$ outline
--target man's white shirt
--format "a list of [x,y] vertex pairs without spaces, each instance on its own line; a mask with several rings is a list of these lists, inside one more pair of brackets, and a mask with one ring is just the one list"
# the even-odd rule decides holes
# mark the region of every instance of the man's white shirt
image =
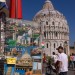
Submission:
[[56,63],[57,59],[57,55],[53,55],[52,58],[54,59],[54,63]]
[[59,72],[67,72],[68,70],[68,57],[65,53],[61,53],[60,55],[59,53],[58,60],[58,61],[62,62]]

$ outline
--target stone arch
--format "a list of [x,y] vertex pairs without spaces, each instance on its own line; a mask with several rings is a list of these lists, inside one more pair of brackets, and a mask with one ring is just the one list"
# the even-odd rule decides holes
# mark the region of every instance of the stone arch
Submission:
[[[43,52],[50,56],[51,54],[51,42],[49,41],[45,41],[45,50],[44,48]],[[48,44],[48,49],[47,47]]]
[[47,43],[45,45],[47,49],[47,45],[49,49],[51,45],[50,41],[44,41]]
[[55,51],[57,47],[58,46],[58,42],[57,41],[53,41],[53,47]]

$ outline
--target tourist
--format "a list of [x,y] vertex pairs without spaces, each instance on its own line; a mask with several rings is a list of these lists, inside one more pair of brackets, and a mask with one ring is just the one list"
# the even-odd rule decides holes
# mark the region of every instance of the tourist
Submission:
[[74,69],[75,67],[75,53],[74,55]]
[[59,72],[59,75],[67,75],[68,69],[68,56],[65,54],[62,46],[59,46],[57,49],[59,53],[58,60],[59,64],[58,62],[58,65],[55,66],[58,66],[59,70],[58,68]]
[[73,69],[74,67],[74,58],[73,54],[69,56],[71,57],[70,58],[69,67]]
[[55,64],[57,60],[57,54],[56,56],[55,52],[51,53],[53,54],[52,57],[54,61]]

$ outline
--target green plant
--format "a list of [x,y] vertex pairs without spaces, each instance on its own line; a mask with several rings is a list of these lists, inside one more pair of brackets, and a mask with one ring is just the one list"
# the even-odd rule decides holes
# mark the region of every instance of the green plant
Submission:
[[54,61],[54,59],[49,56],[47,56],[46,59],[48,63],[52,64]]

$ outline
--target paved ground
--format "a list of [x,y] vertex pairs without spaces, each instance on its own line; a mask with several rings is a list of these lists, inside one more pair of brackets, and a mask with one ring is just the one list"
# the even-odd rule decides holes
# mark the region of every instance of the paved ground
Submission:
[[75,71],[69,71],[67,75],[75,75]]
[[[75,75],[75,69],[69,69],[68,74],[66,75]],[[52,72],[52,74],[50,75],[56,75],[56,74]],[[43,74],[41,75],[45,75],[47,74]]]
[[[71,68],[70,67],[67,75],[75,75],[75,68],[73,69]],[[47,75],[45,74],[47,69],[45,68],[42,69],[44,70],[42,75]],[[51,75],[56,75],[56,74],[51,71]],[[45,67],[45,64],[44,65]]]
[[66,75],[75,75],[75,69],[69,69],[68,74]]
[[[66,75],[75,75],[75,68],[71,69],[73,68],[69,68],[68,74]],[[46,69],[47,65],[45,63],[43,67],[43,73],[45,73],[41,75],[47,75],[45,74],[47,69],[47,67]],[[52,74],[50,75],[57,75],[55,74],[51,71]]]

